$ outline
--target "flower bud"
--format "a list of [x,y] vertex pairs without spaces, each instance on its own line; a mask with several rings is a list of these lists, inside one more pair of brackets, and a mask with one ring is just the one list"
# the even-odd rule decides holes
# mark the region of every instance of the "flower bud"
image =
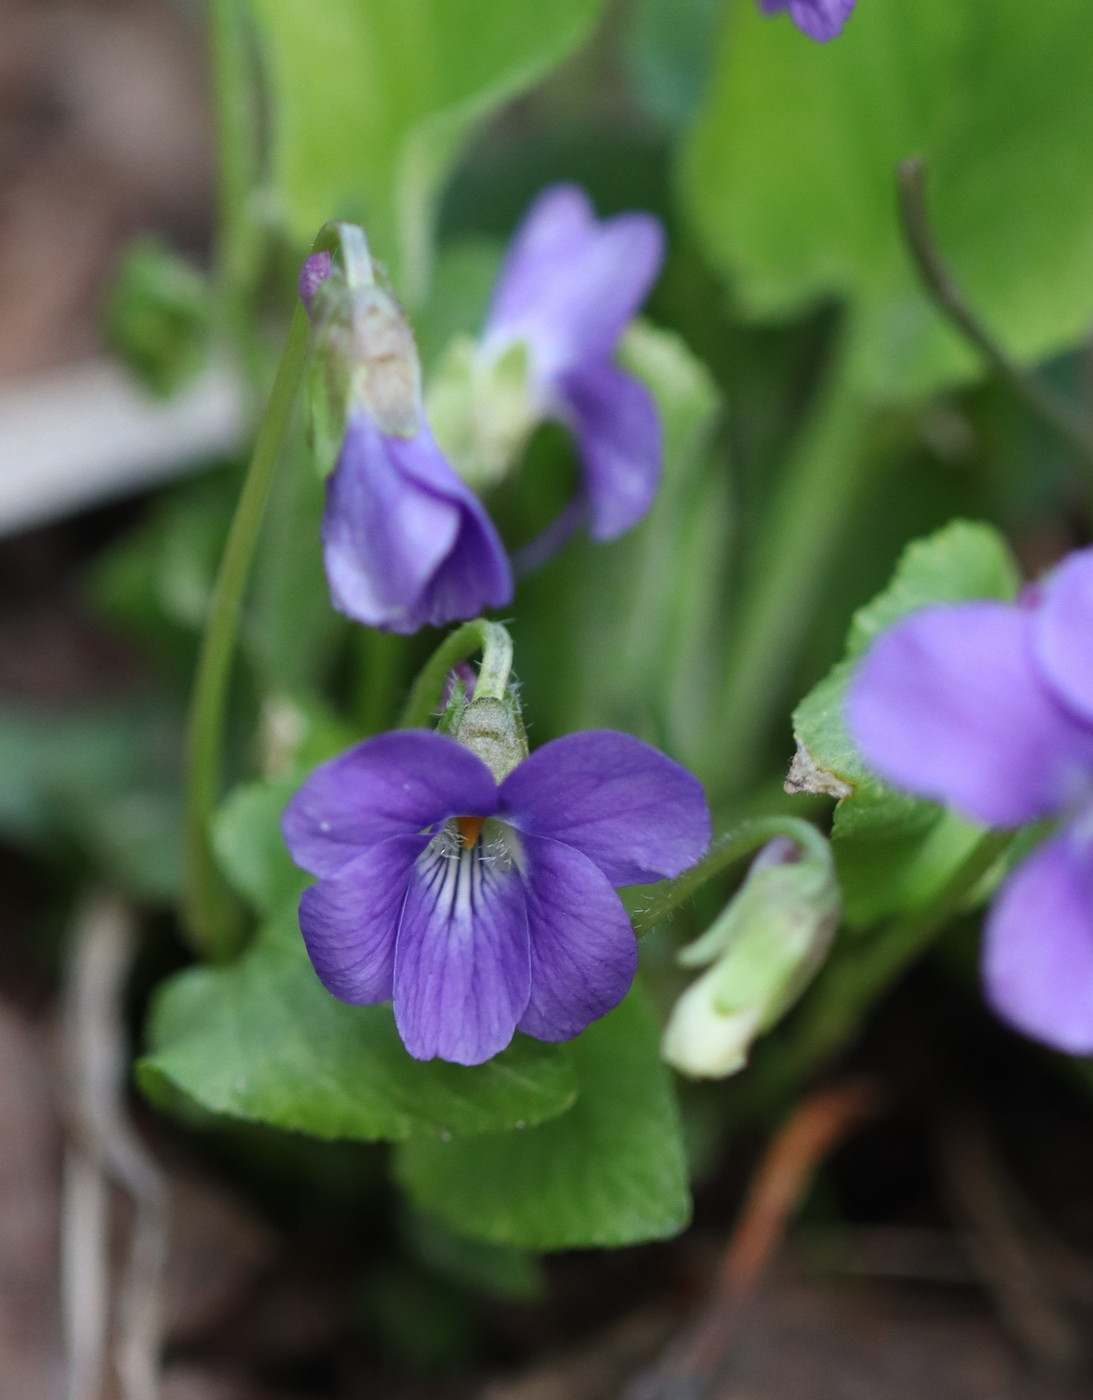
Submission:
[[490,696],[473,699],[461,710],[450,731],[458,742],[473,752],[486,764],[498,784],[528,755],[527,738],[518,701],[510,690],[503,700]]
[[754,1039],[774,1025],[799,996],[825,958],[842,911],[828,842],[815,833],[814,838],[800,844],[786,836],[773,839],[759,852],[737,894],[705,934],[678,954],[683,966],[705,966],[709,969],[684,992],[673,1010],[662,1041],[662,1056],[673,1067],[693,1077],[721,1078],[744,1068]]
[[364,412],[383,435],[412,439],[421,427],[422,409],[420,368],[413,332],[394,294],[378,282],[362,229],[339,224],[342,266],[322,252],[308,259],[300,276],[300,291],[313,326],[313,348],[310,376],[311,435],[324,477],[334,467],[349,418]]

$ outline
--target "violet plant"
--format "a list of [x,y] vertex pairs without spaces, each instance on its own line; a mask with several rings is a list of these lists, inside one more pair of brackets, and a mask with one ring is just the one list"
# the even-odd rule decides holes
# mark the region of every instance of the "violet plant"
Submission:
[[[186,745],[184,872],[175,895],[197,960],[156,990],[138,1079],[155,1102],[314,1137],[390,1143],[390,1175],[413,1211],[475,1241],[532,1249],[622,1245],[678,1232],[691,1209],[678,1073],[717,1079],[719,1122],[772,1116],[839,1055],[908,967],[985,916],[988,1000],[1011,1025],[1067,1053],[1093,1052],[1088,788],[1093,755],[1087,554],[1079,552],[1018,596],[1018,572],[997,523],[1027,551],[1049,536],[1051,563],[1088,536],[1077,501],[1093,433],[1027,366],[1073,352],[1093,318],[1093,194],[1072,174],[1092,152],[1093,13],[1083,0],[1046,0],[1053,23],[1014,0],[979,8],[938,0],[779,0],[686,6],[646,0],[624,55],[627,121],[567,162],[560,112],[600,113],[576,77],[470,142],[480,120],[547,74],[592,33],[599,0],[483,0],[473,27],[441,0],[402,0],[409,28],[375,23],[375,0],[334,0],[340,56],[274,0],[215,6],[222,175],[216,314],[254,393],[255,445],[231,523],[185,490],[142,546],[143,609],[178,650],[202,630]],[[896,213],[896,167],[919,152],[937,179],[925,201]],[[219,574],[163,578],[173,559],[218,552]],[[250,24],[260,38],[262,73],[250,71]],[[852,613],[845,657],[824,675]],[[1021,131],[1005,115],[1024,92]]]

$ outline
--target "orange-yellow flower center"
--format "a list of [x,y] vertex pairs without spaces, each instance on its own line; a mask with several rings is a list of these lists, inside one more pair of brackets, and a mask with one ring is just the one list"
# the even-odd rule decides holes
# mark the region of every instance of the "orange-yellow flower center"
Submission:
[[461,816],[456,818],[456,822],[464,848],[473,848],[478,840],[486,820],[486,817],[468,816]]

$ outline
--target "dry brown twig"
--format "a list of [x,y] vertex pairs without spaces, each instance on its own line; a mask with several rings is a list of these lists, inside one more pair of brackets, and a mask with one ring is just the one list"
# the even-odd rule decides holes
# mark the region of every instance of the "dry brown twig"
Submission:
[[724,1369],[741,1309],[771,1260],[796,1209],[823,1159],[865,1118],[875,1112],[880,1098],[874,1086],[863,1082],[850,1082],[820,1090],[796,1109],[774,1139],[755,1172],[740,1217],[724,1253],[707,1302],[691,1327],[669,1347],[656,1370],[636,1381],[629,1391],[630,1400],[697,1400],[707,1393]]
[[68,1400],[98,1400],[104,1389],[104,1371],[110,1325],[111,1275],[107,1240],[111,1183],[129,1195],[134,1207],[127,1259],[118,1291],[117,1324],[113,1358],[123,1400],[158,1400],[162,1328],[163,1276],[168,1244],[168,1191],[161,1173],[132,1130],[124,1106],[127,1060],[121,1001],[136,939],[132,911],[114,895],[98,892],[89,898],[77,916],[66,984],[63,1018],[69,1141],[66,1151],[62,1235],[62,1282],[65,1323]]

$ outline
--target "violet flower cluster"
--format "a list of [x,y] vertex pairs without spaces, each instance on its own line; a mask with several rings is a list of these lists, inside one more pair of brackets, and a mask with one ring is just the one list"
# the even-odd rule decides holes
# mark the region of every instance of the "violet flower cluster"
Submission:
[[701,785],[680,766],[635,738],[611,731],[583,732],[552,741],[522,760],[499,784],[479,756],[450,737],[426,730],[404,730],[367,740],[316,769],[290,803],[283,818],[284,836],[297,864],[320,878],[300,900],[300,924],[314,968],[330,993],[351,1004],[393,1000],[397,1028],[411,1056],[477,1065],[504,1049],[517,1029],[548,1042],[570,1038],[621,1001],[635,975],[637,942],[615,887],[673,877],[695,861],[710,840],[710,819]]
[[1093,549],[1071,554],[1041,585],[1028,588],[1016,604],[979,601],[925,608],[880,636],[862,662],[850,693],[847,713],[852,734],[870,764],[887,780],[918,795],[948,803],[966,816],[995,826],[1016,827],[1047,818],[1057,819],[1055,831],[1013,870],[998,893],[986,921],[982,966],[988,1000],[1003,1019],[1036,1039],[1071,1054],[1093,1054]]
[[[481,341],[482,356],[497,356],[518,342],[526,348],[532,412],[561,419],[576,435],[583,467],[583,490],[568,517],[574,525],[587,511],[595,539],[610,539],[629,528],[649,509],[660,478],[662,447],[658,412],[646,386],[613,363],[618,340],[657,276],[663,252],[660,224],[649,215],[634,213],[597,221],[587,196],[574,186],[555,186],[538,197],[519,228],[502,269]],[[446,458],[428,425],[418,383],[417,361],[405,317],[401,319],[402,342],[389,317],[372,315],[388,294],[373,287],[348,291],[350,328],[342,337],[343,357],[373,362],[384,375],[402,357],[399,412],[392,417],[388,394],[377,403],[350,393],[341,448],[329,484],[322,533],[325,567],[335,607],[359,622],[402,633],[471,617],[511,602],[513,583],[508,556],[484,508]],[[317,295],[324,281],[339,275],[327,253],[307,260],[300,277],[300,294],[315,321],[323,311]],[[557,548],[568,529],[552,533],[549,548]]]
[[761,8],[768,14],[787,11],[798,28],[809,37],[819,42],[826,42],[838,36],[854,9],[856,0],[760,0]]

